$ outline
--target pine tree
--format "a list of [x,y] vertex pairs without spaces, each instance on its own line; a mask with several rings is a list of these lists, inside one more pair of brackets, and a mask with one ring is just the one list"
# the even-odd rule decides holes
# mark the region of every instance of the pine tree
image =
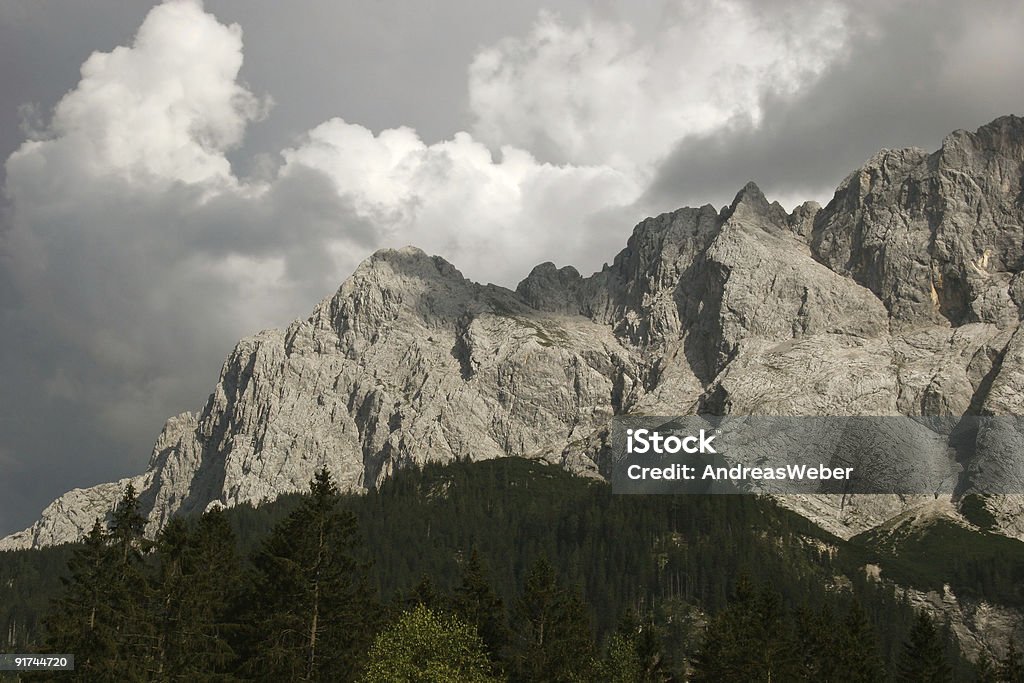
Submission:
[[339,507],[340,498],[327,470],[322,468],[311,482],[309,495],[291,515],[277,525],[254,560],[252,610],[249,616],[254,624],[247,665],[250,673],[269,679],[303,681],[349,680],[354,676],[373,634],[373,628],[367,622],[372,610],[363,566],[356,557],[358,533],[354,516]]
[[440,612],[447,611],[446,598],[437,588],[429,575],[423,574],[413,588],[407,602],[409,608],[413,608],[418,605],[422,605],[436,612]]
[[47,621],[49,631],[48,646],[54,651],[76,654],[76,676],[79,680],[116,681],[147,678],[151,662],[147,657],[153,631],[145,614],[146,579],[143,557],[149,546],[143,534],[145,523],[133,485],[129,484],[114,509],[106,532],[98,519],[81,547],[69,561],[70,576],[65,583],[63,596],[54,602]]
[[117,672],[110,668],[117,645],[117,635],[114,629],[108,597],[111,556],[106,533],[98,519],[91,530],[69,561],[70,576],[63,580],[64,592],[53,604],[46,622],[48,632],[47,647],[51,652],[76,654],[76,666],[73,679],[85,681],[109,681],[118,680]]
[[796,650],[797,641],[791,629],[791,621],[782,609],[779,596],[767,587],[757,588],[744,575],[737,580],[734,597],[727,608],[710,620],[706,631],[705,644],[695,663],[695,681],[768,681],[791,680],[799,677],[800,661]]
[[526,578],[523,592],[515,606],[514,613],[515,628],[510,649],[510,667],[513,681],[548,681],[553,682],[587,680],[594,666],[594,645],[584,604],[578,591],[567,590],[561,587],[550,564],[542,557],[534,564]]
[[1014,639],[1008,639],[1007,652],[1000,661],[999,666],[999,679],[1008,683],[1024,683],[1024,664],[1018,651]]
[[456,589],[454,599],[455,610],[466,622],[476,628],[492,658],[496,659],[506,646],[508,641],[508,630],[503,602],[493,589],[490,582],[488,571],[474,548],[464,566],[461,584]]
[[851,604],[840,630],[833,649],[828,658],[830,664],[826,669],[831,673],[830,680],[852,683],[873,683],[884,678],[884,670],[875,634],[859,601],[854,600]]
[[215,509],[204,514],[191,530],[181,519],[173,519],[162,531],[157,541],[157,563],[150,593],[150,613],[157,634],[154,646],[154,675],[172,680],[192,681],[215,680],[230,668],[234,655],[227,638],[231,626],[228,622],[228,615],[239,586],[239,566],[235,551],[235,538],[222,511]]
[[933,623],[926,613],[920,611],[917,615],[899,662],[898,679],[910,683],[942,683],[953,680],[951,670],[946,661],[943,644]]
[[983,651],[979,656],[975,666],[975,683],[999,683],[1000,678],[996,669],[988,655]]
[[129,483],[112,513],[107,537],[111,555],[111,566],[108,581],[108,598],[111,609],[112,625],[117,634],[117,646],[114,651],[112,665],[122,675],[122,680],[144,677],[152,670],[151,647],[154,636],[152,624],[146,613],[147,578],[144,557],[152,545],[144,536],[147,519],[141,512],[138,498],[133,485]]
[[806,604],[795,613],[796,638],[799,644],[798,672],[801,680],[818,681],[834,680],[834,674],[837,669],[841,669],[841,664],[835,660],[840,654],[837,642],[839,635],[836,628],[836,619],[827,604],[820,612],[815,612]]

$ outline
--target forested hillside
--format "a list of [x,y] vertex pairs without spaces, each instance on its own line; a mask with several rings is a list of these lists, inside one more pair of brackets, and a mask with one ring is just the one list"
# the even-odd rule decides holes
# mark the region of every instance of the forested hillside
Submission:
[[[0,613],[8,651],[75,653],[78,680],[394,680],[395,674],[407,680],[881,680],[905,672],[973,681],[975,669],[961,657],[945,627],[913,612],[892,582],[866,580],[863,565],[881,552],[840,540],[766,499],[725,496],[613,496],[607,484],[572,476],[559,468],[514,458],[403,470],[367,495],[339,495],[324,471],[311,484],[311,492],[256,508],[245,506],[170,523],[155,541],[146,540],[134,493],[129,490],[113,516],[77,545],[0,554]],[[911,574],[919,554],[896,568]],[[1002,579],[990,583],[1005,593]]]

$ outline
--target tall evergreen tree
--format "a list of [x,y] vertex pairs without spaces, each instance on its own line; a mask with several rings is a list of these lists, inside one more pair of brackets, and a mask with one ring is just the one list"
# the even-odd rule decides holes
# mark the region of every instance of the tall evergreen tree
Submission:
[[141,512],[139,500],[133,485],[129,483],[111,515],[108,537],[111,554],[111,566],[108,585],[110,591],[108,595],[118,646],[115,650],[112,665],[126,679],[145,677],[151,670],[151,647],[154,637],[153,626],[146,612],[147,579],[144,557],[153,545],[144,536],[147,519]]
[[1012,637],[1008,641],[1006,654],[1001,658],[998,671],[1000,680],[1009,683],[1024,683],[1024,663]]
[[838,635],[834,615],[828,605],[816,612],[807,605],[803,605],[794,615],[795,633],[799,646],[797,665],[799,676],[802,680],[825,681],[831,680],[834,664],[834,654],[837,648]]
[[696,660],[694,681],[768,681],[793,680],[799,677],[801,668],[797,650],[797,641],[792,631],[792,622],[782,609],[779,596],[767,587],[756,588],[744,575],[738,579],[733,599],[725,609],[708,622],[704,646]]
[[456,589],[454,599],[455,610],[465,621],[476,628],[492,658],[497,658],[507,645],[508,639],[508,629],[503,601],[495,592],[491,584],[489,574],[475,547],[464,565],[461,584]]
[[930,617],[925,612],[919,611],[898,664],[898,679],[907,683],[944,683],[952,680],[952,673],[945,657],[944,646]]
[[149,546],[143,534],[146,524],[133,486],[129,483],[114,509],[106,532],[97,520],[80,550],[69,561],[71,575],[65,583],[65,593],[54,605],[47,621],[50,634],[47,645],[54,650],[76,654],[76,675],[80,680],[115,681],[146,678],[149,671],[148,647],[151,641],[152,630],[145,614],[146,579],[143,557]]
[[832,652],[826,654],[826,669],[829,673],[828,680],[839,681],[850,683],[873,683],[884,678],[884,668],[875,634],[859,601],[855,599],[851,604],[838,632]]
[[338,492],[325,467],[316,474],[310,485],[310,494],[297,509],[275,528],[254,560],[255,569],[251,617],[253,625],[252,639],[249,643],[248,672],[267,679],[301,681],[332,681],[353,679],[374,631],[368,623],[371,601],[362,563],[357,559],[358,535],[354,515],[340,509]]
[[447,611],[447,601],[446,597],[435,585],[433,579],[428,575],[424,573],[413,588],[406,602],[409,608],[413,608],[418,605],[422,605],[436,612],[440,612]]
[[560,585],[550,564],[542,556],[532,567],[526,578],[523,592],[516,604],[513,615],[514,630],[510,648],[510,672],[514,681],[548,681],[552,683],[585,680],[589,678],[595,665],[594,646],[589,621],[582,598],[578,591],[565,589]]
[[46,622],[48,632],[47,647],[51,652],[76,654],[76,667],[72,679],[86,681],[117,681],[117,672],[109,668],[117,646],[117,637],[110,612],[111,607],[108,597],[110,588],[108,583],[111,566],[111,555],[105,531],[97,519],[91,530],[69,561],[70,576],[64,580],[64,593],[53,604]]
[[227,640],[231,627],[228,616],[239,587],[239,565],[235,550],[235,538],[221,510],[215,509],[204,514],[191,528],[180,519],[173,519],[162,531],[157,541],[156,564],[149,600],[152,623],[157,632],[153,647],[154,676],[169,680],[192,681],[219,680],[230,667],[234,653]]

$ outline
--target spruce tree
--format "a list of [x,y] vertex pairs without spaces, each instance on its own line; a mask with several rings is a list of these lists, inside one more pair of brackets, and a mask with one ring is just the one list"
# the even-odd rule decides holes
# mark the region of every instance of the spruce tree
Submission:
[[1008,683],[1024,683],[1024,664],[1018,651],[1014,640],[1009,637],[1006,653],[999,663],[999,679]]
[[429,575],[423,573],[417,583],[413,588],[406,602],[409,608],[414,608],[418,605],[422,605],[436,612],[442,612],[447,611],[446,598],[437,588]]
[[249,617],[253,625],[248,651],[247,673],[270,680],[319,681],[351,680],[374,633],[369,623],[371,601],[364,575],[364,565],[357,559],[358,536],[355,516],[340,509],[338,492],[326,469],[321,469],[310,483],[310,493],[295,511],[275,527],[254,561],[253,592]]
[[510,648],[510,672],[514,681],[549,681],[553,683],[588,679],[595,665],[594,646],[589,621],[582,598],[577,590],[568,590],[559,585],[554,570],[542,556],[532,567],[526,578],[523,592],[514,608],[514,631]]
[[798,669],[801,680],[818,681],[833,680],[834,671],[841,668],[841,664],[836,661],[839,649],[837,643],[839,636],[835,617],[828,605],[818,612],[814,612],[809,606],[805,605],[795,613],[795,633],[799,646]]
[[769,681],[792,680],[800,676],[801,665],[797,650],[797,641],[793,632],[789,615],[784,613],[779,596],[767,587],[756,588],[744,575],[737,580],[734,596],[726,608],[710,620],[706,629],[705,644],[695,662],[695,681]]
[[117,645],[117,634],[114,628],[108,599],[111,556],[106,533],[98,519],[91,530],[69,560],[70,575],[63,580],[64,588],[62,596],[55,600],[45,621],[48,631],[47,648],[50,652],[75,654],[76,662],[73,680],[117,681],[117,672],[110,668]]
[[129,483],[113,511],[106,532],[98,519],[81,547],[69,561],[70,576],[65,583],[63,596],[55,601],[47,620],[49,631],[48,646],[53,651],[76,654],[75,679],[94,681],[120,681],[146,678],[151,673],[149,647],[153,633],[145,613],[146,579],[143,558],[149,546],[143,534],[146,524],[133,486]]
[[884,678],[884,670],[876,636],[859,601],[855,599],[851,604],[839,630],[833,649],[828,658],[829,664],[826,669],[830,672],[830,680],[852,683],[873,683]]
[[170,680],[193,681],[216,680],[231,667],[234,653],[228,642],[230,627],[228,616],[239,586],[239,566],[235,551],[235,538],[222,511],[215,509],[204,514],[191,528],[180,519],[172,519],[157,539],[156,566],[149,599],[152,622],[157,632],[153,648],[154,676]]
[[147,519],[141,512],[139,500],[133,485],[129,483],[112,513],[109,525],[108,542],[112,554],[107,598],[110,602],[112,625],[118,636],[112,665],[121,675],[123,680],[149,676],[152,670],[151,645],[155,636],[152,623],[146,613],[147,578],[144,557],[152,545],[144,536]]
[[908,683],[944,683],[952,680],[952,673],[945,657],[944,646],[932,621],[925,612],[919,611],[898,664],[898,680]]
[[508,629],[503,601],[492,588],[487,570],[474,547],[464,566],[461,583],[456,589],[454,599],[455,610],[465,621],[476,628],[493,660],[504,650],[508,640]]

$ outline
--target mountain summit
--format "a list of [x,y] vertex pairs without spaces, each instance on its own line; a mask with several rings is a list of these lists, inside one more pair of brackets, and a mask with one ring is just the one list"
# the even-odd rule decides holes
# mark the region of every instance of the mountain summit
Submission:
[[[411,247],[376,252],[304,320],[242,340],[228,357],[205,408],[171,418],[158,437],[146,472],[132,479],[71,491],[52,503],[32,527],[0,541],[0,549],[42,546],[76,540],[109,511],[126,483],[133,482],[152,525],[162,526],[171,515],[265,500],[306,488],[314,472],[325,465],[344,489],[369,488],[405,464],[514,455],[556,462],[577,473],[604,476],[609,419],[615,414],[940,415],[1024,413],[1024,334],[1019,328],[1024,293],[1024,119],[1007,115],[975,131],[951,133],[936,152],[908,149],[882,151],[843,181],[826,208],[809,202],[788,213],[749,182],[727,208],[685,208],[642,221],[611,265],[589,277],[547,262],[535,268],[514,290],[468,282],[452,264]],[[901,514],[912,501],[867,496],[841,508],[826,496],[786,502],[839,535],[851,536]],[[1011,499],[989,502],[1004,533],[1024,536],[1024,514]],[[1024,462],[997,462],[1001,475],[1024,480]]]

